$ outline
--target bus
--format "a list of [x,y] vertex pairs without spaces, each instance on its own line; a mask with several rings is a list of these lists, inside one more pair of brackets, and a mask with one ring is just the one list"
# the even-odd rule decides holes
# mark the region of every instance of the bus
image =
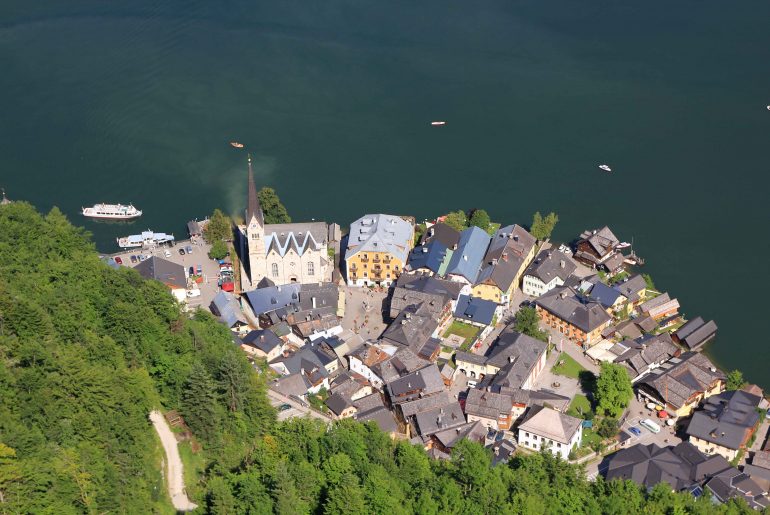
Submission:
[[660,426],[650,419],[643,419],[639,424],[654,433],[659,433],[661,430]]

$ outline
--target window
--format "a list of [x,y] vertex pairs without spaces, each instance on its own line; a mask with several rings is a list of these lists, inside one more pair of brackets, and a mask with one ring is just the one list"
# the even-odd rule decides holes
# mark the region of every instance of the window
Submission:
[[273,277],[277,278],[279,275],[279,270],[278,265],[277,263],[273,263],[271,269],[272,267],[272,273]]
[[311,260],[307,265],[308,272],[307,272],[309,276],[313,276],[314,274],[314,264]]
[[366,269],[367,268],[367,264],[363,264],[363,268]]
[[251,239],[254,240],[258,240],[259,236],[257,233],[252,233],[251,235]]

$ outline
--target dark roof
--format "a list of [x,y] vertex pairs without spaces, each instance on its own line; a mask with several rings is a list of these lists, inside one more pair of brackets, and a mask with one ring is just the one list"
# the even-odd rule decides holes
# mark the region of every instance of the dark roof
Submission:
[[287,396],[296,396],[300,397],[305,395],[310,387],[310,383],[304,375],[300,373],[294,373],[280,378],[273,384],[272,388],[277,391]]
[[564,253],[547,250],[543,250],[536,257],[526,270],[525,275],[533,276],[539,278],[543,283],[547,284],[556,277],[564,281],[576,270],[577,266],[573,260]]
[[191,236],[197,236],[202,234],[202,230],[201,225],[197,220],[192,220],[187,223],[188,234]]
[[486,250],[491,239],[487,233],[478,227],[474,226],[464,230],[461,234],[457,249],[452,255],[446,273],[464,277],[469,283],[474,284],[479,274]]
[[157,256],[153,256],[133,267],[141,276],[147,279],[153,279],[161,282],[172,288],[177,288],[182,289],[187,287],[187,281],[185,273],[185,268],[182,266]]
[[241,339],[243,343],[258,349],[266,354],[278,347],[282,346],[283,342],[272,330],[268,329],[253,330]]
[[454,313],[455,318],[466,320],[488,326],[492,324],[498,304],[494,302],[477,297],[466,295],[461,295],[457,303]]
[[672,342],[669,333],[665,333],[660,335],[653,335],[643,336],[631,341],[626,340],[622,343],[630,349],[617,357],[615,363],[622,363],[629,367],[636,376],[648,371],[650,365],[662,363],[675,356],[680,349]]
[[334,393],[326,399],[325,404],[335,415],[339,416],[343,411],[349,407],[353,406],[353,404],[349,397],[341,393]]
[[222,320],[230,329],[238,324],[248,325],[239,303],[230,292],[220,291],[214,298],[210,305],[210,310]]
[[718,455],[707,457],[691,444],[687,442],[683,442],[675,447],[660,447],[654,443],[646,445],[638,444],[618,452],[610,456],[606,476],[607,481],[615,479],[630,480],[647,488],[651,488],[661,482],[666,482],[676,491],[687,489],[722,471],[730,468],[729,463],[722,457]]
[[546,352],[547,344],[539,340],[515,331],[509,325],[500,335],[488,353],[488,363],[500,368],[491,384],[497,388],[501,387],[520,388],[535,366],[542,355]]
[[613,307],[615,303],[622,295],[620,292],[608,286],[601,282],[596,282],[591,289],[589,296],[590,300],[598,302],[606,308]]
[[692,352],[687,352],[678,357],[672,359],[662,366],[654,370],[639,383],[658,393],[660,399],[678,409],[682,407],[694,394],[708,390],[712,384],[719,380],[725,380],[725,374],[718,369],[703,354]]
[[432,334],[438,326],[438,321],[433,315],[428,307],[421,303],[419,306],[409,306],[401,312],[391,324],[386,328],[381,337],[388,343],[393,343],[410,349],[416,354],[420,355],[424,346],[428,343]]
[[611,318],[599,303],[587,301],[568,286],[552,290],[534,301],[537,305],[563,320],[587,333],[609,322]]
[[584,231],[581,235],[581,239],[588,242],[600,257],[603,257],[609,253],[614,251],[619,242],[618,238],[614,234],[606,225],[603,228],[591,231]]
[[426,268],[434,273],[438,273],[441,266],[447,254],[448,248],[439,241],[432,241],[430,243],[416,247],[410,252],[407,264],[405,268],[408,270],[416,270]]
[[263,214],[256,189],[252,167],[251,158],[249,154],[248,159],[248,192],[247,207],[245,223],[248,224],[253,217],[255,217],[260,225],[264,225],[264,221]]
[[434,364],[406,375],[387,384],[387,390],[393,403],[415,400],[421,396],[425,396],[443,391],[444,387],[443,379],[436,365]]
[[461,426],[466,424],[466,420],[460,405],[456,400],[452,400],[449,404],[436,407],[430,410],[419,413],[414,416],[416,426],[420,435],[425,436],[431,435],[437,432]]
[[325,371],[325,367],[337,359],[336,354],[330,349],[320,344],[310,342],[288,356],[282,356],[275,359],[270,363],[283,363],[289,373],[296,373],[303,370],[309,372],[317,368]]
[[612,273],[618,270],[623,267],[624,261],[624,256],[618,252],[610,256],[603,264],[604,267],[611,273]]
[[770,500],[763,489],[746,473],[732,467],[717,474],[704,484],[719,502],[725,502],[732,498],[743,498],[750,507],[755,510],[762,510],[770,505]]
[[729,449],[736,450],[740,448],[759,419],[757,409],[761,401],[761,397],[739,390],[734,391],[727,391],[710,397],[704,401],[702,408],[694,413],[687,429],[687,434]]
[[512,396],[479,389],[470,389],[467,396],[465,406],[465,413],[471,415],[497,420],[500,414],[510,414],[512,410],[513,404]]
[[299,299],[300,284],[295,283],[285,285],[259,288],[245,293],[253,312],[258,316],[297,303]]
[[714,320],[706,322],[700,317],[691,320],[686,323],[676,331],[675,335],[681,343],[683,343],[690,349],[697,349],[714,337],[718,328]]
[[458,244],[460,237],[460,232],[449,226],[444,223],[437,223],[426,230],[423,235],[420,243],[423,245],[430,242],[439,242],[447,248],[451,249]]
[[476,280],[477,284],[491,284],[503,291],[508,291],[530,252],[536,243],[536,239],[522,227],[517,225],[509,225],[498,230],[492,238],[482,264],[482,268]]
[[482,442],[487,432],[487,428],[477,421],[437,432],[433,434],[433,438],[441,444],[444,448],[449,449],[453,448],[457,442],[463,439],[467,439],[473,441]]
[[440,279],[436,277],[422,274],[401,274],[397,280],[392,292],[390,302],[390,315],[394,318],[408,306],[422,304],[435,316],[442,312],[446,305],[458,297],[462,288],[462,284],[455,282]]

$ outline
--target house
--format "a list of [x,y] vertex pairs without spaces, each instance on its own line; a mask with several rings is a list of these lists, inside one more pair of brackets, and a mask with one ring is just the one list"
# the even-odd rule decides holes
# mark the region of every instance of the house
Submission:
[[395,318],[409,306],[414,306],[422,304],[429,310],[438,323],[439,332],[450,319],[462,287],[459,283],[440,279],[436,277],[422,274],[409,275],[404,273],[397,280],[390,297],[390,317]]
[[405,269],[406,273],[424,273],[432,275],[444,276],[452,256],[453,251],[445,246],[439,241],[432,241],[432,242],[416,247],[410,252]]
[[411,305],[406,307],[386,329],[381,336],[381,342],[408,348],[420,357],[429,361],[435,361],[440,349],[439,342],[433,337],[439,323],[435,318],[430,307],[421,302],[418,306]]
[[[283,375],[287,375],[299,372],[304,372],[308,373],[318,370],[323,377],[327,377],[339,369],[340,363],[332,349],[326,344],[322,342],[320,343],[310,342],[294,352],[286,353],[269,362],[269,366],[277,372]],[[325,388],[329,388],[328,381],[326,381]]]
[[675,446],[661,447],[654,443],[645,445],[639,444],[621,450],[610,456],[605,480],[630,480],[649,490],[661,482],[668,483],[674,491],[691,491],[715,475],[732,467],[722,456],[706,456],[688,442],[683,442]]
[[287,397],[296,397],[304,400],[306,397],[308,392],[312,387],[311,383],[305,375],[301,373],[294,373],[277,379],[271,386],[272,389]]
[[453,249],[459,244],[460,236],[460,232],[444,223],[440,222],[428,227],[422,237],[420,244],[425,245],[434,242],[438,242],[449,249]]
[[279,286],[268,286],[250,291],[245,293],[250,309],[259,320],[261,327],[268,327],[279,323],[283,321],[290,325],[295,334],[302,338],[312,337],[318,333],[325,334],[329,331],[339,326],[338,308],[341,301],[340,290],[335,283],[322,283],[300,284],[296,283]]
[[397,404],[413,400],[440,392],[444,390],[444,385],[443,380],[437,366],[433,364],[394,380],[386,385],[386,389],[392,404]]
[[646,292],[646,282],[644,278],[641,274],[637,274],[629,278],[628,278],[621,282],[614,285],[613,288],[624,296],[627,300],[628,304],[632,305],[636,305],[644,299]]
[[[453,314],[455,319],[489,330],[493,327],[500,310],[500,305],[494,302],[477,297],[466,295],[460,295],[455,309]],[[483,339],[487,334],[479,335],[479,339]]]
[[392,411],[387,408],[379,391],[372,394],[358,399],[352,403],[356,410],[354,416],[355,420],[363,423],[368,422],[372,422],[376,424],[380,430],[388,434],[393,438],[400,433],[398,424]]
[[589,293],[585,295],[589,301],[597,302],[610,314],[620,311],[625,304],[626,299],[620,292],[615,289],[610,287],[599,281],[596,281],[590,289]]
[[351,286],[390,285],[399,276],[407,262],[409,252],[413,245],[414,235],[413,224],[396,215],[378,214],[367,214],[351,224],[345,255],[345,267],[347,284]]
[[418,356],[407,347],[399,347],[392,356],[385,360],[372,366],[372,370],[376,376],[381,378],[383,384],[389,383],[399,378],[417,371],[428,366],[431,362],[424,359]]
[[483,230],[475,226],[464,230],[460,234],[459,241],[455,248],[446,271],[446,277],[451,280],[459,282],[466,285],[471,285],[475,284],[479,274],[484,257],[490,242],[492,238]]
[[715,337],[718,328],[716,324],[713,320],[706,322],[699,316],[683,324],[673,335],[675,342],[685,346],[691,350],[697,350]]
[[667,293],[664,293],[647,301],[646,301],[639,306],[639,312],[649,316],[657,321],[677,313],[680,306],[677,299],[671,299]]
[[550,250],[542,250],[525,271],[523,276],[522,287],[522,291],[527,295],[537,297],[550,291],[558,286],[562,286],[567,279],[573,274],[577,267],[573,260],[565,254],[560,252],[553,252]]
[[686,352],[677,357],[673,358],[652,371],[638,382],[637,392],[643,397],[663,406],[671,413],[678,417],[689,416],[701,401],[725,390],[725,374],[719,370],[703,354],[692,352]]
[[432,409],[418,413],[413,417],[415,432],[424,438],[440,432],[457,428],[466,424],[465,416],[460,405],[456,400],[452,400],[451,402],[445,405],[436,407]]
[[543,449],[548,449],[555,455],[567,460],[571,451],[581,446],[582,436],[582,420],[556,411],[547,407],[535,406],[528,411],[523,422],[518,427],[518,445],[536,451]]
[[712,501],[716,503],[725,503],[731,499],[736,498],[743,499],[749,507],[756,511],[765,511],[770,505],[770,497],[768,497],[767,490],[761,487],[755,479],[744,471],[742,472],[732,467],[717,474],[708,480],[704,486],[710,492]]
[[156,256],[151,257],[137,264],[134,268],[143,278],[160,281],[168,287],[175,298],[180,302],[186,300],[187,280],[185,269],[183,266]]
[[249,325],[243,313],[239,302],[232,294],[221,290],[214,298],[210,305],[210,309],[213,314],[219,317],[220,321],[232,330],[238,333],[243,333],[249,330]]
[[326,399],[325,403],[335,418],[339,419],[351,417],[357,413],[359,408],[356,404],[356,401],[372,394],[373,390],[370,383],[363,377],[358,374],[347,372],[343,372],[332,380],[329,385],[330,396]]
[[475,423],[468,423],[448,429],[443,430],[433,433],[430,437],[430,449],[441,453],[441,457],[450,457],[452,450],[458,442],[464,439],[481,443],[485,438],[488,429],[476,421]]
[[479,297],[505,305],[509,303],[514,288],[519,285],[521,277],[526,268],[533,259],[537,240],[528,232],[519,225],[509,225],[498,230],[492,238],[482,262],[482,267],[473,286],[473,295]]
[[336,419],[340,419],[352,417],[357,411],[357,409],[349,397],[339,393],[334,393],[326,399],[325,404]]
[[452,387],[455,369],[451,366],[449,362],[447,362],[440,366],[439,370],[444,381],[445,387]]
[[741,390],[727,391],[711,396],[704,400],[702,408],[694,412],[686,431],[690,442],[702,452],[708,455],[713,454],[719,454],[729,460],[733,460],[741,450],[745,449],[749,440],[756,430],[760,421],[758,410],[762,397]]
[[247,208],[245,214],[245,224],[238,226],[238,252],[246,273],[241,274],[242,290],[247,291],[254,288],[261,279],[268,277],[276,285],[330,281],[333,267],[328,255],[328,242],[329,228],[325,222],[266,224],[256,188],[250,157],[248,163]]
[[503,394],[485,390],[473,388],[469,390],[465,403],[465,412],[468,422],[479,422],[488,428],[499,430],[509,430],[512,426],[514,420],[513,413],[513,398],[511,395]]
[[612,318],[599,303],[591,301],[579,294],[574,289],[567,287],[563,287],[552,290],[535,301],[536,310],[542,321],[553,328],[558,328],[559,332],[575,343],[586,348],[602,339],[602,331],[611,324]]
[[605,269],[610,277],[618,274],[624,271],[624,263],[625,257],[619,252],[615,252],[601,264],[601,267]]
[[195,238],[203,236],[205,228],[209,223],[209,219],[207,218],[202,221],[194,220],[188,221],[187,226],[188,233],[191,238]]
[[680,355],[681,349],[673,343],[668,332],[658,335],[641,336],[635,340],[621,342],[628,350],[616,358],[613,362],[622,364],[626,366],[632,379],[632,383],[635,383],[650,372],[672,358]]
[[576,247],[575,259],[591,267],[595,268],[604,263],[614,255],[615,255],[619,240],[606,225],[602,228],[597,230],[585,231],[581,234]]
[[349,354],[349,365],[350,371],[361,375],[371,382],[374,387],[379,388],[383,386],[384,382],[377,372],[377,365],[389,360],[395,353],[398,347],[391,345],[365,343],[365,344]]
[[272,330],[268,329],[255,330],[250,332],[242,338],[241,348],[250,355],[266,359],[269,362],[279,357],[282,351],[284,343]]
[[[345,330],[338,335],[337,335],[326,338],[323,339],[334,351],[342,366],[349,370],[349,361],[348,356],[356,350],[364,345],[364,340],[360,335],[356,334],[349,330]],[[275,329],[274,325],[271,329]]]
[[457,352],[455,358],[457,369],[471,379],[480,381],[484,380],[496,389],[501,387],[531,389],[545,367],[547,344],[528,336],[514,331],[510,325],[500,335],[494,343],[486,356],[464,352]]

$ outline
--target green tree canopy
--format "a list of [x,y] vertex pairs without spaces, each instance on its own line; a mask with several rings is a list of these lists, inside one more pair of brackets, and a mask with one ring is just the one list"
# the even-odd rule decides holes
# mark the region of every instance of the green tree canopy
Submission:
[[545,342],[549,341],[547,332],[540,329],[539,326],[540,319],[534,307],[526,306],[519,309],[515,316],[514,329],[519,332]]
[[633,391],[630,376],[623,365],[603,362],[600,368],[600,374],[596,381],[596,389],[595,396],[597,403],[597,411],[616,418],[621,416],[623,412],[633,397]]
[[461,231],[467,228],[468,224],[467,218],[465,212],[461,210],[459,210],[448,213],[445,218],[444,223],[458,231]]
[[210,258],[216,260],[223,259],[229,255],[229,249],[227,243],[221,240],[216,240],[212,243],[208,254]]
[[726,390],[737,390],[742,388],[748,384],[744,379],[743,375],[741,371],[736,369],[731,371],[727,374],[726,383]]
[[263,187],[258,191],[258,196],[264,216],[264,222],[268,224],[291,223],[291,218],[286,209],[280,200],[278,195],[274,189],[269,187]]
[[204,229],[204,238],[206,242],[212,244],[218,241],[232,240],[232,223],[229,217],[223,214],[219,209],[215,209]]
[[487,231],[489,230],[491,223],[490,217],[487,212],[483,209],[473,209],[470,213],[468,224],[470,226],[475,226]]
[[553,212],[549,213],[544,219],[540,213],[541,212],[536,212],[533,216],[533,220],[529,232],[539,240],[545,240],[551,236],[552,232],[559,220],[557,215]]

